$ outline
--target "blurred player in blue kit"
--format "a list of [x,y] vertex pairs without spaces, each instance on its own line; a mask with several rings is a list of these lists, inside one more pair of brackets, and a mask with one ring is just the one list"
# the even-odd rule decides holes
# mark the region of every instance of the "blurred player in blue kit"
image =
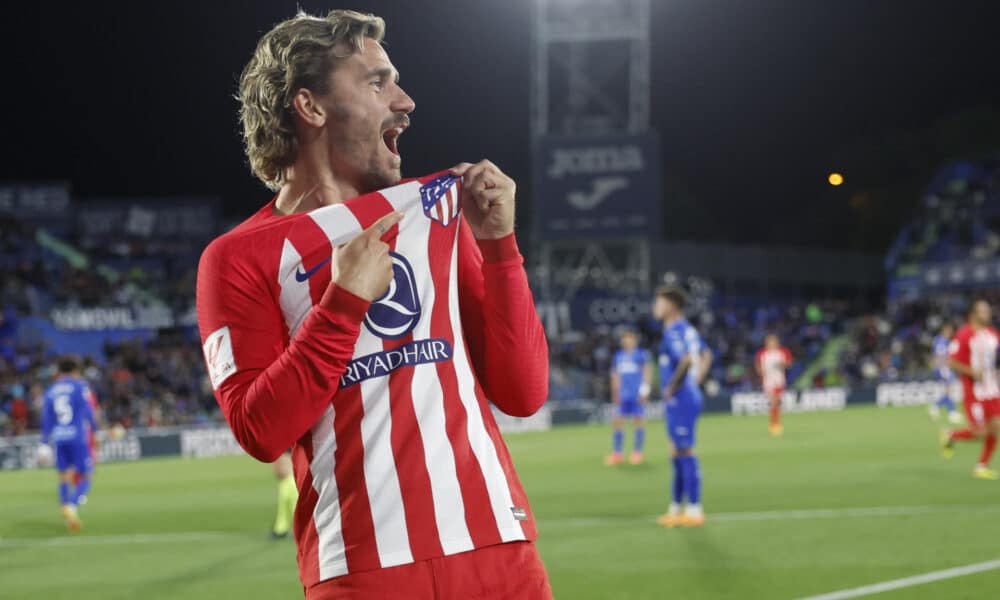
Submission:
[[90,399],[91,393],[88,385],[80,375],[80,368],[75,358],[65,357],[58,361],[56,379],[45,392],[42,420],[40,457],[44,463],[53,457],[59,476],[58,490],[62,513],[68,529],[73,532],[78,531],[82,525],[78,515],[78,506],[86,501],[86,497],[90,489],[93,460],[89,443],[90,433],[96,431],[97,425]]
[[670,528],[679,526],[696,527],[704,525],[704,515],[701,504],[701,476],[698,458],[694,453],[696,428],[703,404],[700,384],[711,365],[712,355],[693,326],[685,319],[684,312],[687,302],[687,295],[681,288],[665,287],[657,290],[653,309],[654,317],[664,323],[664,334],[659,349],[659,356],[667,432],[671,440],[673,453],[673,475],[672,498],[667,512],[656,519],[658,524]]
[[633,449],[629,459],[631,464],[641,464],[643,457],[643,450],[645,434],[644,419],[645,406],[649,396],[652,364],[647,350],[638,347],[638,334],[633,330],[627,329],[622,334],[620,340],[621,348],[614,356],[611,375],[611,393],[616,412],[613,423],[613,453],[605,457],[605,464],[611,466],[623,463],[624,425],[626,418],[632,418],[634,431]]
[[953,424],[961,424],[962,418],[952,397],[956,381],[954,372],[949,365],[950,354],[949,350],[955,328],[949,323],[945,323],[941,328],[933,343],[933,355],[935,379],[942,384],[942,396],[928,407],[932,420],[939,420],[942,408],[947,412],[949,421]]

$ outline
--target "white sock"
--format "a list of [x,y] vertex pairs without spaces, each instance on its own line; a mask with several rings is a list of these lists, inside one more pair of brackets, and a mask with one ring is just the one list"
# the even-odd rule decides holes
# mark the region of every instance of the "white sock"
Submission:
[[671,502],[668,509],[668,514],[675,516],[680,514],[680,505],[677,503]]
[[702,508],[700,504],[688,504],[685,510],[685,514],[693,517],[697,517],[702,515]]

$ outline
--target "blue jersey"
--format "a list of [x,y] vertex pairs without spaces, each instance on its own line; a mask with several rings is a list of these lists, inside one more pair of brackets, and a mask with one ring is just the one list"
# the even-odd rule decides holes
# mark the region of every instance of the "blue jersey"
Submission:
[[64,444],[71,443],[88,444],[88,432],[96,430],[96,420],[89,399],[91,393],[86,382],[80,379],[69,377],[59,379],[46,390],[42,418],[42,443]]
[[613,362],[613,372],[619,376],[619,395],[622,400],[634,400],[639,398],[645,366],[649,360],[649,356],[646,350],[639,348],[630,351],[620,350],[615,354]]
[[684,381],[678,387],[678,393],[685,392],[698,392],[697,379],[697,374],[701,353],[705,347],[700,334],[683,318],[664,328],[664,335],[659,348],[659,361],[661,373],[661,385],[666,387],[672,378],[677,367],[684,356],[691,356],[691,365]]
[[934,339],[933,348],[934,355],[935,375],[939,381],[948,382],[954,381],[955,375],[949,365],[950,351],[949,353],[950,341],[947,337],[939,335]]

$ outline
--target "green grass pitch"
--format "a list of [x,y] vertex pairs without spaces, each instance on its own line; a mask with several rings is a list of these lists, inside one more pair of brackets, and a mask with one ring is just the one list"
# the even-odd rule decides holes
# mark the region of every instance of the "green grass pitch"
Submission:
[[[610,443],[608,426],[563,427],[549,432],[510,435],[508,441],[540,525],[539,545],[558,599],[798,598],[1000,558],[1000,482],[975,481],[969,476],[979,445],[960,446],[953,461],[944,461],[936,451],[936,430],[922,409],[879,409],[870,406],[834,413],[787,416],[785,438],[769,438],[764,418],[710,416],[702,420],[699,432],[707,526],[700,530],[663,530],[652,519],[666,507],[670,470],[661,422],[650,423],[647,465],[607,468],[600,462]],[[0,599],[300,598],[292,541],[268,541],[275,490],[269,467],[242,456],[199,460],[163,460],[99,466],[90,503],[82,509],[85,532],[72,538],[65,533],[56,506],[55,476],[51,470],[0,473]],[[1000,598],[1000,571],[996,570],[880,594],[880,598]]]

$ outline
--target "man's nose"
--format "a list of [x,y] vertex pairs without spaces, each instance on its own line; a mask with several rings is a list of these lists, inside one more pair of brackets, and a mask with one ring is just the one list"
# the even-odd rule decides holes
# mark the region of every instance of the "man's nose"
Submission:
[[415,110],[415,101],[400,87],[398,90],[398,94],[391,104],[390,109],[396,113],[401,112],[405,114],[409,114]]

